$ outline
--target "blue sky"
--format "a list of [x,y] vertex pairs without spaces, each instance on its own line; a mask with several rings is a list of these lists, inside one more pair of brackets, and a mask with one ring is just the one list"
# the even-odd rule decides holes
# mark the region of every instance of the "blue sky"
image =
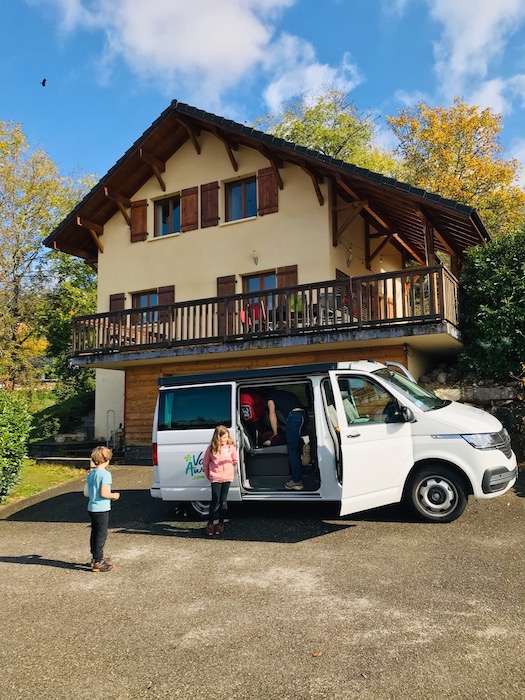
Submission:
[[525,0],[190,0],[0,0],[0,120],[21,123],[31,146],[45,149],[64,175],[78,173],[104,174],[175,98],[248,125],[295,94],[335,84],[345,90],[360,113],[375,115],[380,143],[395,145],[384,125],[385,116],[423,100],[429,105],[448,105],[460,94],[467,102],[490,108],[503,115],[504,128],[501,138],[505,157],[514,157],[525,164]]

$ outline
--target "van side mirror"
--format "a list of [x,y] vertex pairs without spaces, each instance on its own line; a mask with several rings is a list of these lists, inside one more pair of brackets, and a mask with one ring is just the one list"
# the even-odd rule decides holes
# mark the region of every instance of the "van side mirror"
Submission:
[[401,404],[395,399],[391,399],[386,406],[384,410],[385,420],[386,423],[399,423],[412,422],[414,419],[414,415],[411,409]]
[[415,421],[415,417],[412,411],[409,407],[402,405],[400,405],[400,414],[402,417],[402,422],[411,422]]

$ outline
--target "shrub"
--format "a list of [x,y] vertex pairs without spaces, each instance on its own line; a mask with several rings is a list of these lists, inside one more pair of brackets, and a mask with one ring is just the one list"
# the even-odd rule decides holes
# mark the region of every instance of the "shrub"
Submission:
[[24,402],[15,394],[0,390],[0,503],[4,500],[9,491],[19,480],[20,471],[26,454],[27,443],[31,422],[31,417],[25,406]]
[[460,326],[465,349],[460,357],[460,367],[465,371],[473,373],[481,377],[508,378],[510,374],[518,375],[525,360],[525,231],[520,233],[499,238],[489,243],[470,249],[464,269],[461,276],[462,290],[460,306]]

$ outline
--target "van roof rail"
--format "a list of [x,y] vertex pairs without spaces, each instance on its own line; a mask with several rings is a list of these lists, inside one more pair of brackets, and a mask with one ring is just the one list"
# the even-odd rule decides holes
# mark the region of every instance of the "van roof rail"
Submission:
[[325,373],[331,370],[337,369],[337,363],[320,363],[316,364],[283,366],[245,370],[231,370],[224,372],[209,372],[201,374],[164,376],[158,379],[158,383],[159,387],[163,387],[178,386],[184,384],[200,384],[224,381],[240,381],[273,377],[278,378],[286,376],[294,376],[318,374]]

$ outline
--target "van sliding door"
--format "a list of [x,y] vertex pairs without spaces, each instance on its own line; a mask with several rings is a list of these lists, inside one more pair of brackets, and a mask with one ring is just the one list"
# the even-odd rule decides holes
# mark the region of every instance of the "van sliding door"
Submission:
[[410,423],[389,423],[387,405],[393,398],[386,389],[370,377],[342,371],[329,371],[337,414],[341,445],[342,467],[342,484],[341,515],[357,512],[397,502],[401,499],[403,483],[413,463],[412,431]]

